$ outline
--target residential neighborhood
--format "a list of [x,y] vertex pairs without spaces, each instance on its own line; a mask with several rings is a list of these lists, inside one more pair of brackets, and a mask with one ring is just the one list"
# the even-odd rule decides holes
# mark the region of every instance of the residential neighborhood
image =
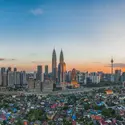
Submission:
[[98,89],[93,89],[92,91],[86,92],[69,92],[69,94],[65,94],[61,93],[44,95],[33,94],[29,94],[5,95],[0,95],[0,101],[1,99],[0,108],[0,124],[3,125],[125,125],[125,91],[123,88],[119,87],[113,87],[111,90],[110,88],[106,89],[102,88]]

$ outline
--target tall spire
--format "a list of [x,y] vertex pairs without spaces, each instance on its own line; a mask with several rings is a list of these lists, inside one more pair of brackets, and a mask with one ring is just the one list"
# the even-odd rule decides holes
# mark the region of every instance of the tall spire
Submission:
[[64,58],[62,49],[61,48],[60,57],[60,63],[63,63],[64,62]]
[[54,47],[52,55],[56,55],[55,47]]
[[56,69],[57,71],[57,60],[56,55],[55,46],[52,53],[52,75],[54,82],[56,79],[57,73]]
[[53,49],[52,58],[52,71],[54,67],[55,69],[57,67],[56,64],[57,66],[57,61],[55,48]]
[[113,76],[113,65],[114,61],[112,56],[111,61],[111,73]]

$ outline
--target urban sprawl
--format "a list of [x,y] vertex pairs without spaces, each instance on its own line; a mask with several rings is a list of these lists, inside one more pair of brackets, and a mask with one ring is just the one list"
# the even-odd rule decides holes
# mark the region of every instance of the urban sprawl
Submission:
[[11,67],[6,68],[1,66],[0,77],[0,125],[125,125],[125,73],[118,69],[114,71],[113,66],[114,61],[115,60],[111,59],[111,73],[108,74],[101,71],[95,72],[81,72],[73,68],[72,71],[66,71],[66,64],[64,61],[64,57],[62,49],[60,53],[59,63],[57,67],[57,58],[55,48],[52,53],[52,71],[50,74],[48,71],[49,68],[48,65],[45,65],[45,69],[43,74],[43,69],[42,65],[37,65],[37,71],[33,73],[26,73],[26,71],[20,71],[15,67],[12,71]]

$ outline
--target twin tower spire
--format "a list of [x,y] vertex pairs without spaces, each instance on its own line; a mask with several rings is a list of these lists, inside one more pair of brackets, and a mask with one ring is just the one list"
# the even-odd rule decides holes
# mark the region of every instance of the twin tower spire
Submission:
[[66,66],[65,65],[63,53],[62,49],[61,48],[60,56],[60,60],[58,61],[60,61],[58,66],[58,70],[57,67],[57,60],[56,51],[54,47],[52,54],[52,78],[54,81],[63,82],[63,80],[61,79],[65,79],[61,77],[65,76],[63,75],[65,71],[66,70],[64,70]]

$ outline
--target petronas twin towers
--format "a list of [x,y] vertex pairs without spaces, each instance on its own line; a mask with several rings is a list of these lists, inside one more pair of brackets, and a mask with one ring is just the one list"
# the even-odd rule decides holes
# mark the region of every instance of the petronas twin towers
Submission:
[[63,51],[61,50],[60,54],[60,58],[58,68],[57,70],[57,60],[56,53],[55,49],[53,49],[52,58],[52,77],[53,81],[58,82],[60,83],[65,82],[65,75],[66,69],[66,65],[64,61]]

